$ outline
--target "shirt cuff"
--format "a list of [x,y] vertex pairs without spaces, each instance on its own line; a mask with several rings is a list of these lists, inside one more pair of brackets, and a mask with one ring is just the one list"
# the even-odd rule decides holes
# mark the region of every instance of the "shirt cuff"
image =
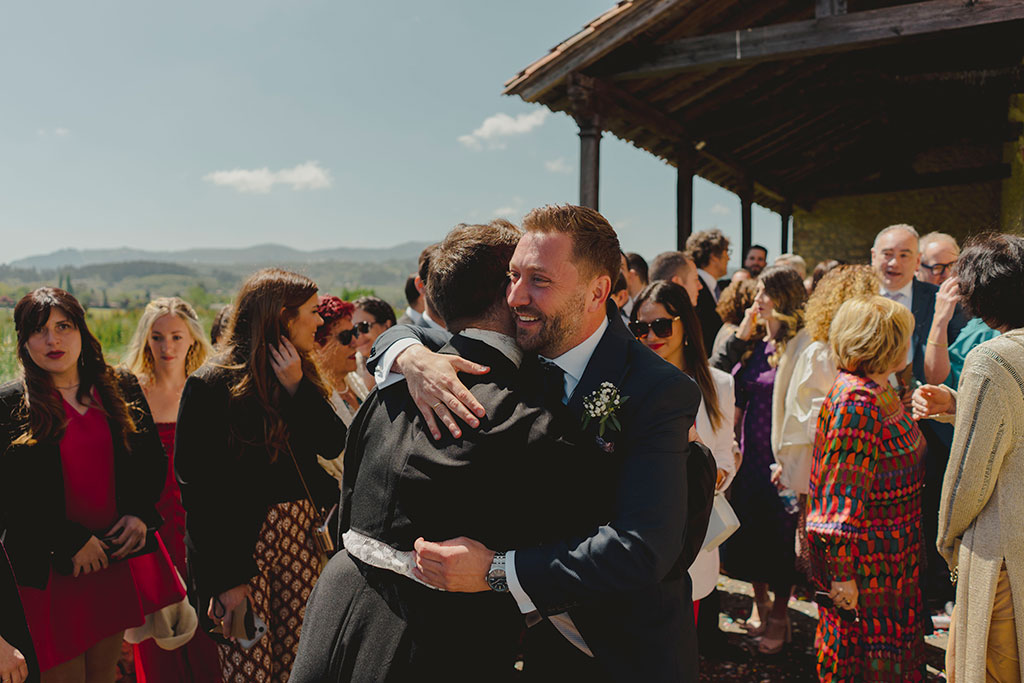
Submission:
[[422,344],[418,340],[411,338],[406,338],[397,341],[390,346],[383,354],[375,369],[374,376],[377,389],[382,389],[393,384],[404,380],[404,376],[400,373],[396,371],[392,372],[392,367],[399,354],[411,346]]
[[506,553],[505,567],[506,573],[506,579],[509,591],[515,599],[519,609],[522,614],[526,614],[536,611],[536,608],[529,597],[523,589],[518,579],[515,568],[515,551],[511,550]]

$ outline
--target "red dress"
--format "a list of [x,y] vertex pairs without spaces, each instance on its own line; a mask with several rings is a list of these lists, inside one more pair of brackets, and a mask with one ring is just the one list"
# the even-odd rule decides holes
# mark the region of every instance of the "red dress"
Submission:
[[[147,614],[184,599],[184,589],[173,574],[173,565],[161,543],[158,551],[138,558],[113,563],[106,569],[76,577],[60,574],[51,569],[46,589],[19,587],[41,672],[76,658],[101,641],[130,627],[142,625]],[[101,537],[119,520],[115,499],[115,479],[112,435],[105,414],[92,407],[82,415],[65,402],[67,426],[60,444],[67,519],[93,530]]]
[[[198,629],[192,639],[185,646],[172,651],[163,650],[151,638],[134,646],[134,658],[137,683],[220,683],[221,675],[217,645],[202,629]],[[156,506],[164,521],[158,532],[175,566],[182,577],[186,577],[185,547],[184,543],[185,525],[185,513],[181,501],[181,494],[174,472],[173,460],[175,423],[157,423],[157,429],[168,458],[168,472],[162,495]]]

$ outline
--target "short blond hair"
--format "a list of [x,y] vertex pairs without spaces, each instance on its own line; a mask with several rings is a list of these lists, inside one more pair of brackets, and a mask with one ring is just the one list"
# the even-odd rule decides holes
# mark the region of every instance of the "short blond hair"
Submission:
[[212,347],[207,339],[196,312],[190,304],[178,297],[161,297],[153,300],[147,305],[138,323],[129,345],[123,365],[136,377],[152,380],[154,372],[154,359],[148,343],[154,322],[165,315],[175,315],[186,324],[193,338],[193,342],[186,355],[185,368],[186,377],[202,365],[212,353]]
[[951,246],[958,257],[960,254],[960,247],[955,238],[949,234],[936,231],[933,231],[919,238],[919,251],[922,255],[930,244],[936,242],[944,242]]
[[840,369],[861,374],[876,374],[889,372],[901,359],[906,360],[907,346],[914,330],[914,318],[908,308],[878,294],[849,299],[841,305],[833,318],[829,335],[830,346]]

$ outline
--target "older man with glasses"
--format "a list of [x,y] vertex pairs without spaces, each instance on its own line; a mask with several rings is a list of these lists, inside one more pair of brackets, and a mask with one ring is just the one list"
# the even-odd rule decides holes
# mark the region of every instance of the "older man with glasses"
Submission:
[[939,232],[932,232],[920,238],[920,252],[921,260],[915,276],[918,280],[939,286],[952,275],[952,269],[955,265],[959,257],[960,249],[955,239],[950,235]]

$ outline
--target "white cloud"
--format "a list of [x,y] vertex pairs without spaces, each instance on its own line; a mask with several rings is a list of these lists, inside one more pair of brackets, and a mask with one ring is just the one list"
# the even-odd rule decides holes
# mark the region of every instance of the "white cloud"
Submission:
[[493,115],[484,120],[480,126],[470,134],[459,136],[458,141],[467,147],[478,150],[483,148],[485,144],[490,149],[503,149],[506,145],[504,138],[527,133],[542,125],[549,113],[547,109],[542,108],[526,114],[520,114],[514,117],[501,113]]
[[239,192],[264,194],[269,192],[274,186],[280,184],[290,186],[293,190],[322,189],[331,186],[332,181],[328,170],[320,166],[317,161],[308,161],[291,168],[273,171],[266,167],[258,169],[235,169],[208,173],[203,179],[216,185],[233,188]]
[[511,218],[516,216],[521,212],[517,208],[510,206],[503,207],[499,207],[493,211],[494,216],[502,218]]
[[715,215],[726,216],[732,213],[731,209],[725,205],[720,203],[716,203],[711,207],[710,212]]
[[545,162],[545,167],[549,172],[556,173],[571,174],[573,171],[573,167],[563,158],[559,157],[559,158],[551,160]]
[[70,130],[66,128],[62,127],[54,128],[53,134],[59,137],[64,137],[70,135]]

